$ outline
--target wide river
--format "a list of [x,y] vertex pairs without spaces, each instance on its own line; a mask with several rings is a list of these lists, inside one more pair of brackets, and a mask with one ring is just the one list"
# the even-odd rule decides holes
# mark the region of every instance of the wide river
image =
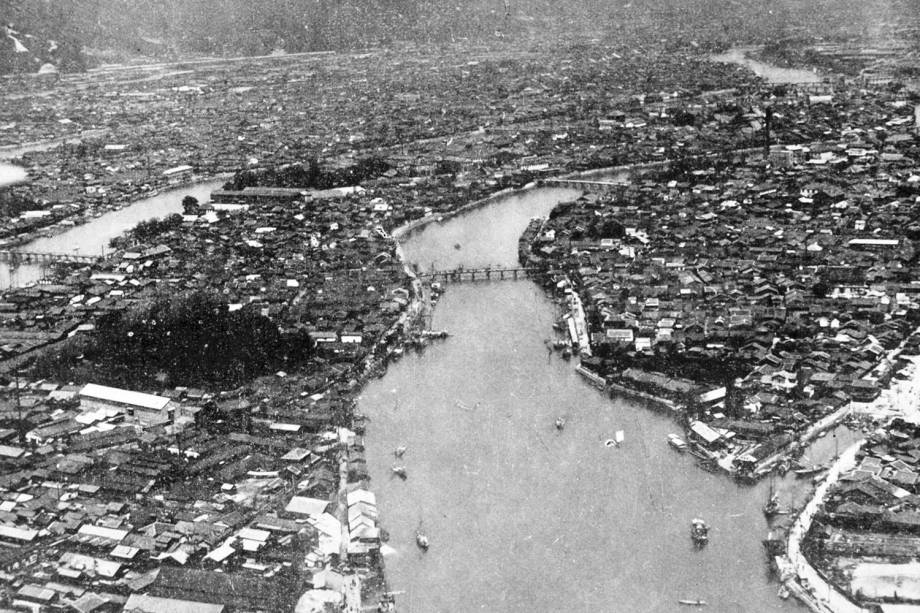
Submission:
[[[628,398],[611,399],[585,383],[569,363],[549,354],[545,344],[556,316],[554,304],[531,280],[451,284],[434,311],[433,329],[447,329],[452,336],[390,366],[385,376],[370,383],[360,397],[358,410],[370,418],[365,446],[384,527],[390,532],[393,552],[386,556],[387,574],[400,611],[420,613],[481,611],[536,612],[575,611],[680,611],[679,599],[704,599],[710,611],[754,612],[798,610],[798,604],[777,598],[778,584],[770,580],[761,540],[769,530],[761,511],[770,486],[741,487],[726,476],[707,473],[666,444],[667,433],[680,431],[670,417]],[[424,268],[517,263],[517,240],[532,216],[546,216],[555,204],[578,194],[564,189],[538,189],[507,197],[407,237],[402,245],[407,260]],[[817,462],[833,455],[837,436],[841,450],[854,436],[842,427],[809,449],[809,459]],[[777,484],[784,504],[803,504],[810,482],[789,478]],[[688,535],[692,518],[702,517],[711,525],[711,542],[704,550],[695,550]],[[406,444],[407,481],[391,476],[395,447]],[[428,553],[418,551],[413,539],[420,524],[432,540]],[[618,448],[603,445],[618,430],[625,430],[625,442]],[[558,433],[553,424],[559,414],[568,417],[564,431]]]

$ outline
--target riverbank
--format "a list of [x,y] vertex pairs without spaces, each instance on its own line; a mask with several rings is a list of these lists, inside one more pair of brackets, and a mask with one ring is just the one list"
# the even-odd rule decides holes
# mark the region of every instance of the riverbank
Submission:
[[410,237],[413,233],[421,230],[432,223],[442,223],[469,212],[483,207],[499,199],[515,194],[521,194],[538,186],[533,182],[527,184],[520,188],[505,188],[497,191],[485,197],[469,203],[449,212],[427,215],[421,218],[411,221],[396,228],[389,233],[397,240]]
[[0,245],[7,247],[20,248],[19,250],[28,251],[31,243],[43,239],[51,239],[73,230],[92,223],[103,216],[123,211],[153,198],[168,196],[180,191],[192,189],[198,186],[219,181],[224,181],[234,176],[229,173],[223,173],[208,177],[196,177],[189,181],[165,187],[145,193],[134,199],[115,203],[102,210],[87,212],[79,221],[75,221],[70,217],[66,217],[52,224],[38,228],[32,231],[21,233],[10,239],[0,241]]
[[0,162],[0,188],[5,187],[26,181],[28,176],[25,170],[21,167]]
[[42,141],[13,145],[8,145],[0,146],[0,160],[10,160],[20,158],[27,153],[46,151],[54,148],[62,144],[76,144],[80,142],[80,138],[70,137],[46,141]]
[[839,480],[841,475],[855,466],[857,453],[864,442],[860,441],[846,449],[830,469],[824,480],[817,488],[814,495],[799,515],[789,532],[786,544],[786,553],[778,560],[777,564],[781,577],[785,577],[784,582],[792,594],[814,613],[867,613],[867,610],[855,604],[830,584],[822,574],[811,565],[801,550],[801,545],[828,490]]
[[[817,569],[812,566],[801,550],[802,543],[811,526],[812,520],[825,499],[828,491],[840,478],[843,474],[855,467],[855,455],[865,441],[861,440],[846,450],[830,468],[828,475],[815,492],[789,532],[786,541],[787,553],[777,564],[789,590],[814,613],[867,613],[867,609],[856,604],[838,589]],[[897,417],[916,423],[920,422],[920,404],[917,400],[920,387],[920,356],[913,355],[908,357],[908,366],[901,371],[874,401],[866,403],[849,403],[845,408],[847,412],[868,418],[874,423],[889,423]],[[889,352],[884,363],[891,367],[903,351],[905,342]],[[913,333],[920,333],[920,328]]]
[[[572,179],[581,178],[585,179],[615,176],[621,178],[633,169],[649,164],[637,164],[606,167],[591,170],[567,172],[556,175],[535,180],[520,187],[503,188],[485,197],[466,204],[452,211],[429,215],[406,223],[390,231],[391,235],[397,239],[408,238],[415,232],[422,230],[431,223],[444,223],[454,218],[478,209],[503,198],[513,195],[524,195],[531,190],[543,188],[543,183],[550,179]],[[660,164],[653,161],[653,165]],[[623,185],[629,184],[625,181]]]
[[812,84],[819,83],[824,80],[824,76],[816,71],[797,68],[777,66],[760,61],[750,56],[760,51],[761,47],[734,47],[722,53],[709,56],[713,61],[733,64],[745,67],[769,82],[779,84]]

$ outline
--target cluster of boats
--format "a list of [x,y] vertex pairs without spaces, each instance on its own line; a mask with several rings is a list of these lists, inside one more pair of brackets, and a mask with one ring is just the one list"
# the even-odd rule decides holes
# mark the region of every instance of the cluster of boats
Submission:
[[[428,550],[430,545],[429,537],[423,530],[421,521],[416,531],[416,545],[424,552]],[[394,465],[391,470],[396,475],[405,480],[407,477],[406,467],[403,465]],[[394,450],[394,456],[397,460],[402,459],[407,450],[407,446],[401,445]]]
[[[394,464],[391,469],[392,473],[404,480],[407,478],[407,473],[405,465],[399,464]],[[394,450],[394,455],[396,459],[401,459],[405,453],[408,447],[401,445]]]

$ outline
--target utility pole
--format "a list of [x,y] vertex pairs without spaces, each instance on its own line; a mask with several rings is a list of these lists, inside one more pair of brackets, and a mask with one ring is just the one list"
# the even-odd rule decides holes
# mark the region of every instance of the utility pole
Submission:
[[765,112],[764,135],[764,160],[766,164],[769,160],[770,149],[771,141],[771,127],[773,115],[773,111],[771,106],[767,106]]
[[26,441],[25,432],[23,425],[22,414],[22,410],[20,397],[19,380],[19,369],[15,367],[14,371],[15,391],[15,395],[17,411],[17,425],[19,441],[21,445],[24,445]]

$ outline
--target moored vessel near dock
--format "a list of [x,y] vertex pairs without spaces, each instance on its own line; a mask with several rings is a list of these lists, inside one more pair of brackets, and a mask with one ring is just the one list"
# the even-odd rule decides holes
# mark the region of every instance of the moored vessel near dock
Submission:
[[778,492],[775,491],[772,477],[770,483],[770,488],[767,500],[763,507],[763,513],[768,519],[779,512],[780,508],[779,507]]
[[420,338],[433,339],[444,339],[449,337],[449,332],[446,330],[441,330],[437,331],[431,330],[424,330],[419,333]]
[[797,478],[803,478],[809,476],[814,475],[823,471],[827,470],[827,466],[823,465],[813,465],[813,466],[794,469],[793,471]]
[[694,518],[691,523],[691,537],[694,543],[697,547],[701,547],[708,543],[708,533],[709,529],[705,521],[699,518]]
[[688,447],[687,443],[681,438],[675,434],[668,434],[668,444],[673,448],[681,452],[685,451]]

